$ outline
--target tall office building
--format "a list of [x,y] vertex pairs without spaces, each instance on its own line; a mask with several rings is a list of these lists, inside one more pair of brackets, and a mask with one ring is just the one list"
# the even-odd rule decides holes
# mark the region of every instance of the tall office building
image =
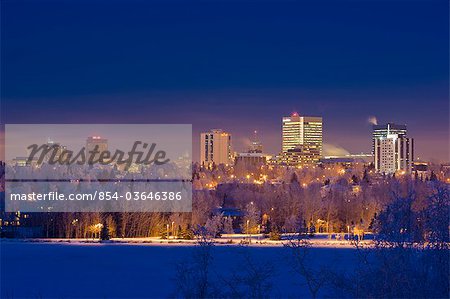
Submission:
[[67,149],[67,147],[56,142],[55,142],[49,138],[48,138],[47,142],[45,146],[45,150],[48,151],[44,156],[42,160],[39,160],[40,157],[36,156],[37,157],[30,157],[31,151],[32,150],[28,150],[28,158],[34,158],[26,161],[29,165],[35,159],[36,159],[35,164],[39,164],[36,162],[43,163],[54,163],[58,161],[62,153],[63,154]]
[[261,168],[263,166],[266,164],[269,157],[268,155],[263,153],[263,146],[261,142],[258,137],[258,133],[255,129],[253,138],[247,151],[240,153],[236,153],[235,160],[234,159],[235,165],[234,171],[239,175],[242,175],[250,173],[255,173],[260,174]]
[[400,137],[406,137],[407,135],[407,129],[406,125],[400,125],[393,123],[386,123],[388,124],[378,125],[373,125],[373,132],[372,136],[373,140],[372,153],[373,155],[375,151],[375,140],[379,138],[385,138],[390,134],[395,134],[399,136]]
[[206,165],[214,163],[217,165],[220,164],[230,164],[233,160],[232,151],[231,134],[219,129],[214,129],[209,132],[201,133],[200,144],[200,161]]
[[258,137],[258,133],[255,129],[253,139],[251,142],[251,144],[248,151],[250,153],[262,153],[263,151],[263,146],[261,142]]
[[283,117],[282,122],[282,154],[284,162],[289,165],[300,164],[309,164],[318,162],[322,155],[322,117],[316,117],[300,116],[296,113],[294,113],[288,117]]
[[99,136],[91,136],[87,138],[86,143],[86,161],[88,162],[89,157],[90,158],[91,154],[90,152],[95,150],[100,152],[94,155],[94,159],[97,160],[99,159],[100,153],[108,150],[108,140]]
[[379,137],[373,140],[375,144],[374,149],[374,159],[376,171],[383,173],[390,174],[399,171],[407,173],[411,173],[414,159],[414,139],[405,137],[405,136],[397,134],[389,134],[385,137]]

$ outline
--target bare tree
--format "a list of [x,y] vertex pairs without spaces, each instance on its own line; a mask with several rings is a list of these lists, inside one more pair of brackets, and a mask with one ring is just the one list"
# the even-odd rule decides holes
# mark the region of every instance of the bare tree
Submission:
[[251,256],[248,245],[240,245],[240,254],[243,260],[238,269],[232,272],[231,276],[219,275],[227,288],[223,289],[221,294],[223,297],[236,298],[269,298],[273,287],[271,279],[272,279],[274,272],[274,264],[270,261],[266,261],[256,260]]
[[184,261],[177,264],[176,275],[176,286],[177,284],[176,294],[181,295],[186,298],[211,298],[216,292],[210,280],[210,267],[213,259],[212,250],[214,243],[208,231],[203,227],[198,227],[195,231],[195,236],[197,245],[194,249],[193,257],[192,261],[188,262]]
[[312,298],[317,298],[319,292],[325,285],[329,277],[327,268],[321,267],[317,269],[310,264],[311,261],[310,254],[311,243],[307,240],[305,235],[301,233],[292,235],[283,245],[289,250],[289,258],[293,271],[304,278],[310,294]]
[[345,279],[340,278],[336,274],[334,282],[336,287],[358,298],[441,298],[448,297],[449,291],[448,275],[449,271],[448,234],[449,199],[447,186],[437,185],[434,193],[429,197],[430,203],[425,209],[415,210],[414,205],[417,198],[411,192],[405,197],[395,194],[394,199],[380,214],[376,220],[376,230],[378,236],[371,246],[363,246],[355,240],[354,244],[358,254],[356,271]]

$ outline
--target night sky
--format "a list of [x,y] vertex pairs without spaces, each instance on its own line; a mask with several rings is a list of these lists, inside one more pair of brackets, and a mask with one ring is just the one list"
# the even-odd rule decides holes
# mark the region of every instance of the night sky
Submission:
[[371,148],[371,127],[367,119],[374,115],[380,124],[389,121],[408,125],[409,136],[416,138],[416,152],[421,159],[448,160],[449,132],[449,9],[447,1],[276,1],[205,1],[201,2],[179,1],[5,1],[1,8],[1,123],[192,123],[194,131],[194,153],[198,152],[199,132],[213,128],[221,128],[232,132],[237,150],[242,150],[255,129],[259,131],[266,152],[277,153],[281,147],[281,117],[296,111],[304,115],[323,116],[326,152],[369,152]]

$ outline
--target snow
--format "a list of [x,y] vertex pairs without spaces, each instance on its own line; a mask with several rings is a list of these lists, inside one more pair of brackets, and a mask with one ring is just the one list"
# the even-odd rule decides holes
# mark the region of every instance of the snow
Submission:
[[[223,235],[219,238],[214,239],[215,245],[220,246],[237,246],[243,243],[252,247],[257,246],[262,246],[266,247],[271,246],[282,247],[283,245],[289,237],[288,235],[283,235],[283,239],[280,241],[273,241],[268,238],[266,238],[261,234],[254,234],[250,235],[240,234],[221,234]],[[135,244],[152,246],[169,245],[180,246],[187,245],[191,246],[196,244],[196,240],[185,240],[173,238],[166,239],[162,239],[159,237],[141,237],[139,238],[115,238],[103,243],[126,244]],[[315,234],[313,238],[308,239],[313,247],[338,248],[353,248],[353,245],[345,239],[337,240],[334,236],[331,238],[326,234]],[[43,238],[35,238],[33,239],[3,239],[2,242],[6,242],[59,243],[84,244],[91,244],[100,243],[99,239],[85,238],[72,239],[58,238],[51,238],[47,239]],[[365,245],[370,245],[372,241],[372,235],[366,235],[366,239],[360,242]]]
[[[140,298],[144,297],[165,298],[174,294],[175,286],[174,280],[176,264],[189,259],[195,249],[192,243],[141,243],[148,240],[144,240],[140,243],[97,243],[99,242],[83,243],[79,240],[74,242],[43,242],[4,241],[0,242],[1,267],[1,288],[0,293],[2,298]],[[260,262],[271,261],[276,268],[272,278],[273,288],[271,295],[277,297],[308,297],[309,295],[303,279],[292,272],[287,257],[288,252],[279,243],[265,246],[251,246],[244,248],[234,245],[230,246],[222,245],[213,247],[214,257],[212,271],[217,276],[226,276],[235,271],[243,271],[242,253],[245,249],[253,259]],[[356,250],[347,247],[319,246],[310,249],[310,258],[314,266],[326,265],[344,271],[352,270],[356,256]]]

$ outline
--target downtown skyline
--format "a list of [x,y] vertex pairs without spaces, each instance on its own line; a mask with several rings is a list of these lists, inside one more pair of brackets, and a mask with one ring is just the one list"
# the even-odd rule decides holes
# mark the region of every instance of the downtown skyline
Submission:
[[311,3],[240,3],[238,11],[233,5],[200,3],[172,6],[160,2],[144,3],[123,7],[113,3],[107,7],[97,3],[90,4],[90,10],[70,2],[61,3],[51,2],[29,3],[25,6],[11,2],[2,4],[3,35],[1,123],[193,123],[194,160],[198,160],[199,133],[213,128],[221,128],[233,134],[236,151],[245,149],[254,130],[258,130],[266,151],[275,154],[281,149],[281,116],[294,113],[323,116],[324,154],[330,154],[330,147],[353,153],[370,152],[372,144],[369,118],[376,117],[379,123],[393,122],[407,125],[410,133],[415,137],[417,156],[424,160],[448,162],[448,6],[446,1],[373,3],[342,2],[338,4],[325,1],[327,5]]

